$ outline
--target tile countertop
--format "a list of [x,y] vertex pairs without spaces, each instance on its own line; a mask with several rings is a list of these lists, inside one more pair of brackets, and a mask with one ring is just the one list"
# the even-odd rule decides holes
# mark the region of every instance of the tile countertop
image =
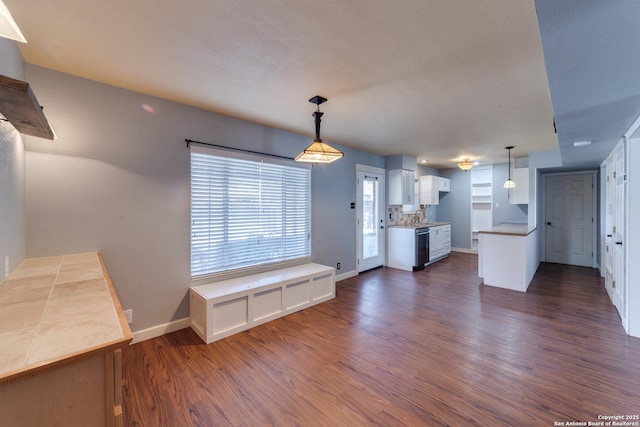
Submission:
[[0,384],[12,382],[71,363],[89,356],[102,353],[126,346],[133,339],[100,253],[86,253],[51,257],[26,259],[21,264],[0,286]]
[[444,225],[451,224],[451,222],[427,222],[423,223],[420,223],[412,225],[389,225],[390,228],[407,228],[414,229],[423,228],[434,227]]
[[536,230],[536,228],[523,223],[501,223],[501,224],[491,227],[487,229],[479,230],[479,234],[496,234],[503,235],[522,236],[526,236],[532,232]]

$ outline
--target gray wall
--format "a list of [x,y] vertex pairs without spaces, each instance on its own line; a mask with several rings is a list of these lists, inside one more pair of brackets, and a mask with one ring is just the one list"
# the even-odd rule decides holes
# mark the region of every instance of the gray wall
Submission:
[[[12,125],[5,122],[0,122],[0,283],[5,277],[5,257],[9,256],[9,268],[8,273],[14,270],[24,259],[26,252],[25,225],[25,152],[22,138]],[[16,42],[0,37],[0,74],[6,76],[22,80],[24,79],[24,64]]]
[[[184,143],[185,138],[293,157],[311,143],[311,138],[240,120],[33,66],[27,65],[26,74],[42,104],[47,106],[47,115],[58,136],[55,142],[34,138],[27,138],[27,255],[31,257],[87,251],[101,251],[123,307],[134,310],[134,331],[188,317],[189,255],[189,152]],[[341,147],[346,157],[330,165],[315,165],[312,170],[312,261],[334,266],[339,262],[343,265],[341,272],[355,271],[355,210],[350,209],[350,203],[355,201],[355,163],[383,167],[385,158]],[[309,133],[313,132],[313,124],[310,118]]]
[[448,221],[452,223],[451,238],[451,244],[453,248],[457,248],[470,249],[471,243],[471,208],[470,203],[471,199],[470,174],[457,168],[453,169],[445,169],[440,171],[440,176],[450,179],[450,192],[441,198],[438,207],[437,221]]

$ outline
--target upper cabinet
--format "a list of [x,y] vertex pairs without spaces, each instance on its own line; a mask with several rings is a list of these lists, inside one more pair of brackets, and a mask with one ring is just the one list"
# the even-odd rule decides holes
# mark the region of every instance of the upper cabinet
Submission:
[[512,204],[529,204],[529,168],[516,168],[512,170],[512,178],[516,185],[516,187],[509,190],[509,202]]
[[388,170],[388,180],[389,190],[388,203],[391,205],[415,205],[415,172],[413,171],[402,169]]
[[419,203],[422,205],[435,205],[439,204],[440,192],[450,192],[450,180],[446,178],[430,175],[420,177]]

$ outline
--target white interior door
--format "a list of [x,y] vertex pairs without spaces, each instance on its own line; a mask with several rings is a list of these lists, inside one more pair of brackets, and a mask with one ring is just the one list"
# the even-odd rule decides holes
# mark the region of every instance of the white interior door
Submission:
[[382,266],[385,258],[385,218],[384,214],[385,200],[385,178],[384,171],[374,171],[370,170],[357,170],[357,212],[356,216],[357,224],[357,268],[359,272]]
[[613,302],[617,309],[622,319],[626,319],[626,282],[624,274],[625,260],[624,244],[625,218],[625,163],[624,144],[618,144],[613,152],[613,156],[614,170],[613,174],[614,186],[614,193],[612,234],[612,242],[611,247],[613,254]]
[[613,281],[614,263],[613,255],[614,251],[613,242],[613,226],[614,220],[613,216],[615,211],[615,190],[614,165],[613,154],[606,159],[605,180],[604,202],[605,206],[604,231],[604,258],[605,286],[612,302],[614,301]]
[[595,226],[594,220],[595,216],[593,201],[593,173],[583,173],[556,175],[546,175],[545,180],[545,260],[550,262],[593,267],[594,234]]

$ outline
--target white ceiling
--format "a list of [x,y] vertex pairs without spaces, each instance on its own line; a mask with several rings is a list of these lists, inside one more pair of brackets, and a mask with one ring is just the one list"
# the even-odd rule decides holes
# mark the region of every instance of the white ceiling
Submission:
[[217,112],[312,136],[314,106],[307,100],[317,94],[330,100],[320,108],[324,113],[321,135],[325,141],[383,155],[410,154],[436,168],[452,167],[465,156],[483,163],[506,163],[505,145],[515,145],[513,156],[524,156],[531,151],[558,149],[534,0],[340,0],[311,1],[291,0],[180,0],[4,0],[29,43],[20,45],[21,52],[28,63]]

